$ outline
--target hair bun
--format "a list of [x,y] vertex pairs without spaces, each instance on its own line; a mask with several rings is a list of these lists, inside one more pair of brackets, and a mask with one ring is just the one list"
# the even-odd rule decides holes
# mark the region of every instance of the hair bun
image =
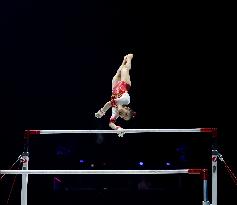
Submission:
[[137,113],[133,111],[132,116],[132,118],[135,118],[137,114]]

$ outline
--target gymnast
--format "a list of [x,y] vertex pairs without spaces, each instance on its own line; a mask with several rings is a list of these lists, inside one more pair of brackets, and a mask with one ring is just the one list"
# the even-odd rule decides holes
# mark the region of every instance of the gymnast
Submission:
[[133,58],[133,54],[129,54],[125,56],[124,57],[124,58],[121,65],[118,69],[115,75],[112,80],[112,93],[110,101],[106,102],[104,105],[99,111],[95,113],[95,118],[100,118],[104,116],[107,111],[111,108],[112,108],[112,114],[109,121],[109,127],[115,130],[119,130],[122,131],[118,133],[118,137],[123,137],[124,131],[123,133],[123,128],[115,124],[118,117],[119,117],[127,121],[134,118],[136,114],[133,110],[129,107],[128,106],[130,102],[130,96],[128,92],[130,89],[131,85],[131,81],[129,72],[131,69],[131,62]]

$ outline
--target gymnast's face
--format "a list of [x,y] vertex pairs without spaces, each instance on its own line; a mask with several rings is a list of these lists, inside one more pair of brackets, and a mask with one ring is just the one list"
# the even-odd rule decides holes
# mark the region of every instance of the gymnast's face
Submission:
[[128,107],[121,107],[118,109],[119,115],[122,119],[126,120],[126,121],[130,119],[130,111]]

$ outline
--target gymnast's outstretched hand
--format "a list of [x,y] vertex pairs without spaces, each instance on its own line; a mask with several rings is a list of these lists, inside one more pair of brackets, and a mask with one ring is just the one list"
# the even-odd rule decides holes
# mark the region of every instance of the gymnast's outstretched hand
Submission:
[[105,114],[105,113],[101,108],[96,114],[95,112],[95,116],[96,118],[100,118],[104,116]]
[[124,129],[120,127],[119,126],[117,130],[121,131],[117,133],[118,135],[118,137],[123,137],[125,133]]

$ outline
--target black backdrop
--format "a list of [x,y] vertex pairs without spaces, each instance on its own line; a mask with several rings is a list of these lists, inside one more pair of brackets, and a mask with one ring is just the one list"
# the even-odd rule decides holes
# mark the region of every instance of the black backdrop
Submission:
[[[1,2],[0,7],[1,26],[0,43],[2,52],[1,57],[1,82],[2,86],[1,105],[2,130],[0,148],[2,158],[0,162],[1,169],[7,169],[21,153],[23,148],[23,130],[28,129],[108,129],[108,115],[103,119],[95,119],[94,114],[110,96],[111,88],[111,79],[126,53],[134,53],[131,75],[132,84],[131,93],[131,105],[138,113],[136,120],[126,123],[120,122],[124,128],[174,128],[215,127],[219,128],[219,148],[234,169],[236,165],[232,140],[234,129],[231,118],[235,112],[233,90],[235,83],[229,63],[233,57],[231,50],[235,46],[234,38],[235,34],[231,21],[231,12],[227,12],[223,5],[168,3],[160,3],[125,1],[29,1],[15,1]],[[131,135],[123,139],[95,135],[88,141],[83,137],[75,138],[68,136],[57,138],[37,139],[31,143],[32,166],[44,168],[62,166],[77,168],[78,155],[84,155],[84,159],[97,161],[98,166],[105,163],[112,168],[133,168],[139,159],[145,161],[145,168],[159,168],[169,161],[175,166],[206,165],[205,152],[209,152],[210,140],[203,142],[195,137],[177,136],[160,136],[154,139],[153,136],[138,135],[136,141]],[[236,188],[222,165],[221,172],[220,199],[225,202],[233,197]],[[13,178],[5,178],[1,186],[0,204],[4,204],[7,199]],[[183,144],[190,152],[186,153],[193,164],[179,164],[177,150]],[[66,157],[62,159],[56,157],[56,151],[61,149],[73,152],[70,159]],[[13,190],[11,202],[19,200],[18,188]],[[52,190],[51,178],[39,179],[48,184],[47,189]],[[99,193],[98,203],[103,203],[104,195]],[[42,192],[42,186],[32,185],[34,189]],[[150,204],[156,201],[148,196],[139,201],[150,199]],[[175,193],[183,203],[185,196]],[[203,162],[197,161],[201,150]],[[47,160],[41,163],[42,155],[47,155]],[[144,156],[140,149],[141,145],[146,151]],[[91,147],[81,146],[82,142]],[[68,179],[68,184],[72,183],[73,179]],[[169,203],[164,196],[163,202]],[[152,152],[157,149],[157,156]],[[162,157],[167,155],[169,159]],[[186,182],[192,184],[191,180]]]

